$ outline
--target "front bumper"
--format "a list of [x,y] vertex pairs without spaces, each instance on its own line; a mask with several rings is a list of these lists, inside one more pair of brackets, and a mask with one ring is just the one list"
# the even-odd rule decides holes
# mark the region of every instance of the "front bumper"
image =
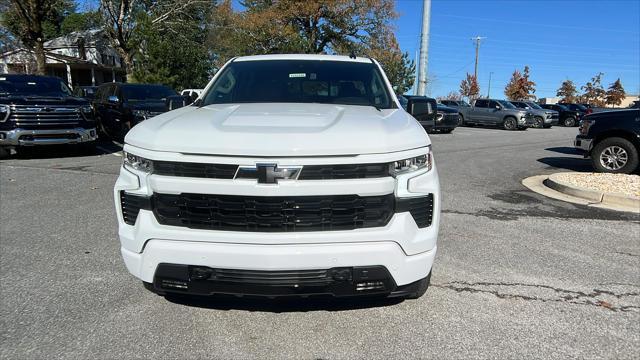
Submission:
[[[384,178],[283,182],[275,186],[266,186],[250,181],[186,178],[143,174],[128,168],[122,168],[114,189],[122,256],[129,271],[138,278],[149,283],[154,282],[159,265],[163,263],[247,271],[269,271],[329,269],[338,267],[381,266],[387,270],[394,287],[401,287],[425,278],[429,273],[435,256],[440,214],[440,195],[437,171],[434,163],[432,171]],[[407,198],[434,194],[432,225],[420,228],[410,212],[396,212],[385,226],[347,230],[283,232],[258,232],[207,230],[160,224],[151,210],[140,210],[134,224],[129,225],[123,221],[120,191],[146,196],[156,193],[178,194],[182,192],[221,194],[241,196],[292,196],[356,194],[363,196],[394,194],[396,198]],[[391,155],[404,158],[414,156],[415,150],[403,155]],[[387,162],[383,155],[369,155],[380,161]],[[259,162],[263,159],[252,159],[248,162]]]
[[589,154],[592,148],[593,143],[593,139],[589,138],[586,138],[580,135],[577,135],[574,141],[574,147],[582,151],[586,154],[584,155]]
[[88,142],[97,140],[97,132],[95,128],[80,128],[52,130],[29,130],[18,128],[8,131],[0,131],[0,145],[5,146],[26,146],[47,145],[72,144]]

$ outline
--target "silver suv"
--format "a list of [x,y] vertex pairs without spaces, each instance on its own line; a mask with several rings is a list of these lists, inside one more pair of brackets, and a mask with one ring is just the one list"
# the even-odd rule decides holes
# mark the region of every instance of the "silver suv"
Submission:
[[531,101],[510,101],[514,106],[520,109],[528,110],[529,112],[533,113],[534,119],[534,127],[541,128],[549,128],[553,125],[557,125],[559,118],[559,113],[556,111],[543,108],[537,104]]

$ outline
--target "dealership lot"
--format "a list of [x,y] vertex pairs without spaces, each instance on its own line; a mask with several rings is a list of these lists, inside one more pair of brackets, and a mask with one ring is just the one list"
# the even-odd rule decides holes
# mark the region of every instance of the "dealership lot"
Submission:
[[230,299],[205,300],[165,299],[147,291],[125,269],[119,253],[112,190],[121,161],[119,145],[105,142],[99,146],[100,155],[78,156],[63,149],[50,154],[36,153],[34,158],[12,158],[0,162],[0,208],[2,216],[0,234],[1,358],[37,358],[52,357],[85,358],[149,357],[176,358],[210,357],[221,358],[354,358],[425,357],[448,358],[597,357],[632,358],[640,345],[640,251],[639,216],[560,202],[528,191],[519,181],[529,176],[564,171],[591,171],[589,162],[574,152],[571,143],[577,129],[556,127],[515,132],[478,128],[457,128],[453,133],[431,136],[444,198],[439,246],[431,287],[425,296],[415,301],[383,301],[329,302],[322,300],[281,301]]

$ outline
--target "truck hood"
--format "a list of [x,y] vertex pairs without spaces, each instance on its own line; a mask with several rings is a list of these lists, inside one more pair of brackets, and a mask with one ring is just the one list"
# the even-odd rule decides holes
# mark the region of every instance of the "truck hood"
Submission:
[[249,104],[218,104],[201,107],[189,106],[165,113],[143,122],[132,128],[125,138],[127,144],[151,150],[197,154],[265,157],[272,156],[292,157],[297,156],[326,156],[366,154],[395,152],[427,146],[431,142],[420,124],[402,109],[385,109],[379,111],[369,106],[335,105],[329,104],[253,103]]

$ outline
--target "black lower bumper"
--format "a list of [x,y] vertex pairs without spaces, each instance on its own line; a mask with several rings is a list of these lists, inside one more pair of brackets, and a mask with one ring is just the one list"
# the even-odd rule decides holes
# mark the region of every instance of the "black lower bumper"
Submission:
[[364,296],[379,296],[400,297],[416,292],[417,282],[402,286],[396,286],[395,282],[385,266],[339,267],[329,269],[309,270],[289,270],[265,271],[230,269],[217,269],[201,266],[161,263],[156,270],[152,290],[160,294],[173,293],[191,295],[228,295],[270,297],[330,296],[335,297]]

